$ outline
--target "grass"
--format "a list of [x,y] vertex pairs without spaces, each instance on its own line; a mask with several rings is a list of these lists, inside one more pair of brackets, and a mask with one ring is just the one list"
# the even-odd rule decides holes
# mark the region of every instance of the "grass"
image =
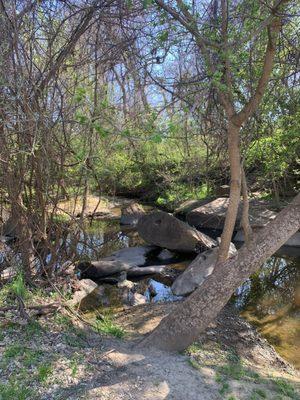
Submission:
[[27,294],[27,289],[25,283],[23,274],[20,271],[10,285],[11,292],[15,295],[22,298],[23,299],[25,299]]
[[81,359],[82,361],[82,356],[77,355],[75,354],[70,361],[71,375],[74,379],[77,374],[78,370],[78,365],[80,361]]
[[188,361],[191,366],[196,369],[200,370],[201,368],[201,366],[193,359],[189,359]]
[[38,367],[37,374],[37,378],[39,382],[45,382],[47,379],[52,373],[52,366],[49,364],[43,364]]
[[3,358],[4,364],[7,364],[10,360],[14,359],[18,359],[18,361],[21,361],[25,367],[28,367],[32,365],[36,365],[40,360],[44,353],[40,350],[33,350],[26,347],[17,343],[9,346],[6,348],[3,354]]
[[24,383],[17,382],[14,380],[9,380],[11,381],[7,384],[0,384],[0,399],[3,400],[24,400],[28,399],[32,397],[32,391],[28,385]]
[[272,380],[275,386],[275,391],[281,395],[286,396],[290,398],[295,400],[299,400],[300,398],[300,397],[296,392],[294,388],[289,382],[282,378],[277,378]]
[[113,336],[117,338],[122,338],[124,337],[126,332],[123,328],[115,324],[111,318],[107,316],[105,316],[102,320],[96,319],[96,323],[95,328],[98,333],[102,333],[107,334]]
[[258,388],[253,390],[249,399],[250,400],[259,400],[266,399],[267,397],[266,392],[263,390]]
[[24,327],[24,328],[27,338],[30,338],[35,335],[41,335],[42,333],[42,328],[38,321],[33,321],[35,320],[31,321]]
[[201,344],[200,344],[196,342],[195,342],[186,349],[186,354],[190,354],[191,355],[197,353],[202,350]]

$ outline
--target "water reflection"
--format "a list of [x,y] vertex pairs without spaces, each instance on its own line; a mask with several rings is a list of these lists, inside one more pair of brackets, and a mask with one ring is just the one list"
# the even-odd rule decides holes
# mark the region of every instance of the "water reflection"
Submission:
[[282,356],[300,369],[300,358],[299,354],[300,342],[300,258],[293,258],[273,256],[263,265],[261,269],[248,280],[238,289],[233,297],[233,301],[241,311],[241,315],[256,326],[262,334],[276,349]]

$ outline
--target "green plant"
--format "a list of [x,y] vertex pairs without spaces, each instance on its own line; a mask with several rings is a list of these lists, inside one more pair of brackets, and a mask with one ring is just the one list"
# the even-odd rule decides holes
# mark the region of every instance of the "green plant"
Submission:
[[10,380],[8,384],[0,384],[0,399],[3,400],[26,400],[32,397],[33,392],[32,391],[28,385],[24,383],[17,382],[14,380]]
[[77,355],[74,355],[70,361],[71,375],[74,378],[76,375],[78,371],[78,364],[80,360],[81,357]]
[[230,386],[228,382],[223,382],[221,388],[219,389],[219,393],[222,395],[224,395],[229,392],[230,388]]
[[190,358],[188,361],[191,366],[196,369],[200,370],[201,368],[201,367],[194,359]]
[[48,377],[52,374],[52,366],[49,364],[43,364],[38,367],[37,374],[37,379],[41,382],[42,382],[46,381]]
[[280,394],[288,397],[292,399],[299,400],[300,398],[300,397],[296,392],[294,388],[291,383],[282,378],[277,378],[273,380],[273,382],[275,385],[275,390]]
[[261,398],[267,398],[266,392],[263,390],[259,388],[256,389],[255,390],[254,388],[253,393],[256,394]]
[[9,359],[14,358],[25,353],[26,349],[27,348],[19,344],[12,344],[6,348],[3,354],[3,358],[5,359]]
[[27,289],[25,283],[23,273],[19,272],[15,278],[10,285],[11,292],[15,295],[24,299],[25,299],[27,293]]
[[38,363],[43,355],[43,351],[39,350],[33,350],[26,347],[17,343],[7,347],[4,352],[3,355],[3,360],[6,364],[9,360],[14,359],[18,359],[18,361],[22,362],[24,366],[28,367],[30,366]]
[[31,321],[24,327],[27,337],[29,338],[33,336],[34,335],[40,335],[42,332],[42,328],[38,321]]
[[66,327],[70,328],[72,326],[72,322],[70,318],[69,317],[58,312],[58,313],[55,314],[55,322],[60,325],[64,327]]
[[196,342],[195,342],[186,349],[186,354],[194,354],[198,352],[202,349],[200,344]]
[[125,336],[125,332],[123,328],[115,324],[110,317],[106,316],[103,319],[99,320],[97,318],[95,328],[99,333],[103,333],[111,335],[118,338],[122,338]]
[[254,389],[251,394],[249,398],[249,400],[257,400],[266,399],[267,397],[267,396],[264,390],[257,388],[258,389]]

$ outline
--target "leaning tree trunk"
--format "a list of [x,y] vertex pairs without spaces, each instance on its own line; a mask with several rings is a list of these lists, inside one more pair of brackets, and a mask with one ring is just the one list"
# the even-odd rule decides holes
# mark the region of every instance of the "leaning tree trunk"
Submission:
[[223,231],[221,237],[221,242],[219,250],[218,259],[219,262],[223,262],[227,259],[231,240],[233,234],[237,216],[240,201],[241,187],[241,166],[240,157],[239,134],[240,128],[230,121],[229,120],[228,127],[228,148],[230,167],[230,174],[231,178],[230,185],[230,194],[228,208],[226,214],[225,222]]
[[245,245],[239,250],[237,256],[222,263],[217,264],[213,273],[199,288],[182,303],[177,306],[175,311],[163,319],[155,330],[146,337],[138,346],[153,346],[163,350],[176,351],[184,349],[197,339],[199,335],[216,317],[221,310],[229,300],[234,290],[239,286],[253,273],[262,265],[265,260],[273,254],[300,228],[300,194],[298,194],[291,204],[279,213],[276,218],[251,239],[247,246]]

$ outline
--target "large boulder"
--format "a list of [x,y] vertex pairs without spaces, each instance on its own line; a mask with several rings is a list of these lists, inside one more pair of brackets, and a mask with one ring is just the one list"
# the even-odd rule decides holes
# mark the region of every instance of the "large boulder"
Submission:
[[[227,210],[229,202],[229,198],[222,197],[193,210],[187,214],[187,222],[191,225],[199,229],[204,228],[223,230]],[[276,217],[276,213],[268,209],[265,202],[250,200],[249,219],[250,224],[253,228],[264,227],[269,222]],[[240,202],[236,221],[235,230],[239,229],[241,223],[242,209],[242,202]]]
[[214,240],[171,215],[165,212],[157,211],[144,216],[140,218],[137,227],[140,236],[148,243],[171,250],[175,250],[185,252],[193,252],[214,247],[216,243]]
[[[219,247],[215,247],[204,252],[198,255],[182,274],[175,280],[171,288],[173,293],[178,296],[188,295],[201,285],[208,276],[212,274],[217,259]],[[229,258],[236,254],[237,251],[234,245],[230,243]]]
[[144,209],[140,204],[136,203],[132,203],[127,206],[123,208],[122,207],[121,215],[120,224],[129,226],[134,227],[137,225],[139,218],[145,214],[145,210]]

